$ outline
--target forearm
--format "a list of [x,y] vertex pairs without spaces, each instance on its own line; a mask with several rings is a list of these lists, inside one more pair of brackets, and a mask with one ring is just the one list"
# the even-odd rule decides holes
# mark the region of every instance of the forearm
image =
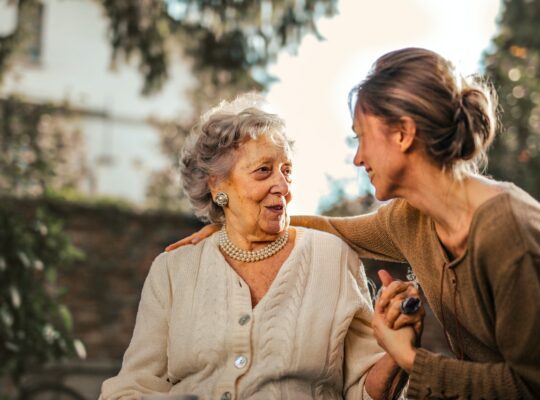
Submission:
[[365,382],[365,388],[370,397],[374,399],[390,399],[397,398],[407,381],[407,375],[387,353],[370,369]]
[[404,261],[404,257],[400,250],[397,248],[390,237],[387,226],[383,221],[386,213],[377,213],[368,214],[351,217],[296,216],[291,216],[291,225],[304,227],[326,232],[333,234],[339,237],[355,250],[360,257],[390,261],[400,262]]
[[522,398],[527,399],[535,397],[520,380],[519,376],[504,362],[496,363],[480,363],[453,359],[432,353],[423,349],[418,348],[410,378],[408,397],[412,399],[422,399],[428,396],[450,398],[489,398],[512,399]]
[[330,233],[335,235],[340,236],[338,231],[329,223],[327,217],[317,216],[310,216],[305,215],[301,216],[291,216],[290,221],[291,226],[298,226],[313,229]]

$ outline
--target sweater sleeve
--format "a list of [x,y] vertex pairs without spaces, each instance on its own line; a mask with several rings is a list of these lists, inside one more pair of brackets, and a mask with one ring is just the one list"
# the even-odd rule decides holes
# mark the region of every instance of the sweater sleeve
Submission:
[[504,361],[493,363],[483,363],[457,360],[434,354],[423,349],[418,349],[410,379],[408,397],[412,399],[439,398],[536,399],[540,391],[540,348],[538,338],[540,330],[540,303],[537,299],[540,288],[540,261],[537,256],[526,254],[499,281],[494,287],[496,318],[495,324],[497,345]]
[[171,304],[171,291],[166,262],[166,254],[162,254],[155,259],[145,282],[143,288],[132,339],[124,356],[121,370],[118,375],[105,381],[102,386],[101,400],[139,400],[142,393],[168,393],[171,388],[171,384],[167,379],[167,349],[168,321]]
[[367,394],[364,389],[365,381],[370,368],[385,354],[383,349],[378,345],[373,335],[371,324],[373,312],[370,295],[367,284],[367,278],[362,265],[352,250],[348,248],[348,279],[353,282],[354,290],[359,290],[360,296],[360,304],[349,327],[345,340],[344,371],[344,389],[345,399],[350,400],[370,400],[365,395]]
[[405,209],[406,205],[403,200],[395,200],[377,209],[372,213],[350,217],[299,216],[291,217],[291,224],[328,232],[341,238],[355,250],[360,257],[397,262],[404,262],[405,258],[392,239],[392,234],[396,232],[405,220],[396,214]]

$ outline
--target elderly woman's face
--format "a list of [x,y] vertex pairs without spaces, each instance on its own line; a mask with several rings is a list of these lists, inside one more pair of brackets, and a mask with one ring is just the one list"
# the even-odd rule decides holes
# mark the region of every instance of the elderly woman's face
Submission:
[[235,163],[227,179],[220,185],[229,196],[229,203],[225,210],[226,223],[230,226],[239,229],[244,233],[257,236],[274,235],[287,228],[288,220],[286,208],[291,199],[290,189],[292,166],[289,149],[278,146],[264,135],[255,140],[250,140],[239,147],[235,154]]

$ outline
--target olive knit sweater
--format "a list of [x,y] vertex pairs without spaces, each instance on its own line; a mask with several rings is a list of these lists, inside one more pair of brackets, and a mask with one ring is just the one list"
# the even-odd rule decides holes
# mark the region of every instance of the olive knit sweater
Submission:
[[410,264],[434,312],[446,331],[457,359],[441,356],[422,349],[418,349],[410,379],[408,397],[414,399],[434,398],[455,399],[527,399],[540,398],[540,204],[516,186],[508,184],[504,192],[487,201],[476,210],[470,229],[466,251],[460,258],[450,261],[436,234],[433,220],[408,204],[405,200],[395,200],[368,215],[346,218],[294,217],[291,223],[333,233],[345,239],[362,257],[395,261],[405,261]]

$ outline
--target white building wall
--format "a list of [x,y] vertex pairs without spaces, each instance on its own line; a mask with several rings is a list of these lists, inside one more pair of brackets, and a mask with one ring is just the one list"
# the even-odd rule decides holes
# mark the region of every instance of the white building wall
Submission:
[[[140,94],[143,82],[135,61],[130,66],[119,62],[115,70],[111,69],[111,48],[107,38],[107,20],[100,5],[95,0],[43,0],[44,10],[41,60],[36,66],[20,63],[12,68],[0,88],[0,96],[18,94],[34,101],[68,102],[70,106],[93,113],[104,113],[107,117],[80,117],[80,123],[87,147],[87,161],[96,178],[95,191],[99,194],[122,196],[140,204],[143,199],[149,172],[163,166],[166,161],[159,151],[159,139],[154,128],[145,121],[150,117],[162,119],[184,118],[190,115],[191,109],[185,95],[186,91],[194,84],[187,62],[178,58],[172,60],[170,67],[170,78],[161,92],[154,96],[144,97]],[[4,35],[13,29],[16,14],[7,0],[0,0],[0,34]],[[105,155],[112,157],[113,163],[109,165],[100,165],[99,160]]]

